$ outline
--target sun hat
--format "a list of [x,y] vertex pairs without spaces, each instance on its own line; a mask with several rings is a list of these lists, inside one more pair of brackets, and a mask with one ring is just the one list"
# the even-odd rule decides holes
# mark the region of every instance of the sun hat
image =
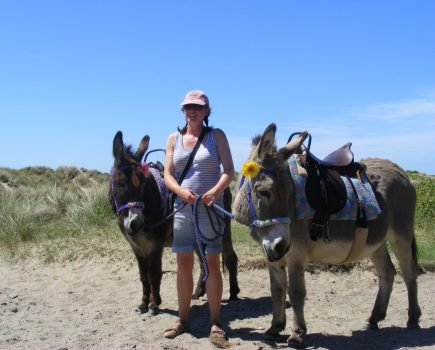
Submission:
[[181,104],[181,106],[183,106],[189,104],[195,104],[205,106],[205,105],[209,105],[209,101],[208,98],[204,92],[200,90],[192,90],[187,93],[184,98]]

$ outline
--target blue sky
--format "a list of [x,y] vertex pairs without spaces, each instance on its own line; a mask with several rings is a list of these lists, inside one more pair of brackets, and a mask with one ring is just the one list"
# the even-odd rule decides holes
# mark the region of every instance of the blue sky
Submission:
[[261,133],[271,121],[278,125],[277,144],[283,146],[291,132],[307,130],[313,135],[312,150],[319,157],[352,140],[355,158],[374,156],[391,159],[406,169],[435,174],[435,1],[295,1],[287,0],[273,1],[190,1],[21,1],[2,1],[0,16],[0,166],[12,168],[40,165],[52,167],[73,166],[109,171],[113,162],[112,141],[117,130],[123,131],[125,143],[136,145],[144,134],[151,135],[151,149],[164,147],[168,134],[184,123],[179,104],[187,90],[199,88],[209,95],[212,108],[211,125],[224,129],[229,139],[237,171],[248,155],[252,136]]

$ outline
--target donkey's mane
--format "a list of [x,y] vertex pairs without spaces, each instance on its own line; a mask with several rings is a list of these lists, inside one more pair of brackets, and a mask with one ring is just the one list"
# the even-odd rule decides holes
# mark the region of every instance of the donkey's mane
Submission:
[[123,156],[122,158],[131,163],[138,163],[138,160],[135,158],[134,153],[135,155],[135,150],[134,150],[132,145],[125,145],[123,152]]

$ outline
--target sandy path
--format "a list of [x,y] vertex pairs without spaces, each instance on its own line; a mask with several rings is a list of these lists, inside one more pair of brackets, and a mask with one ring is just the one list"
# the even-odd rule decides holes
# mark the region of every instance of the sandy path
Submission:
[[[191,314],[191,334],[185,334],[174,340],[167,340],[162,336],[163,330],[174,323],[177,309],[174,266],[166,263],[162,286],[162,311],[158,316],[140,315],[134,311],[141,298],[141,288],[136,265],[132,262],[112,262],[102,259],[63,265],[56,264],[46,265],[28,261],[18,266],[0,264],[0,349],[210,349],[214,348],[208,341],[208,313],[206,300],[194,301]],[[355,270],[344,274],[324,272],[314,274],[306,273],[307,285],[306,319],[309,333],[306,342],[309,348],[318,349],[435,349],[435,282],[433,273],[424,274],[419,279],[419,297],[423,315],[421,319],[422,330],[409,331],[405,328],[407,316],[407,298],[405,286],[400,276],[396,276],[387,319],[379,325],[384,329],[378,332],[364,332],[360,330],[371,310],[377,288],[376,276],[370,271]],[[264,339],[263,332],[271,323],[271,305],[267,270],[240,270],[239,277],[241,300],[236,302],[223,301],[222,318],[234,349],[268,349],[285,348],[290,326],[291,308],[287,312],[288,326],[280,339],[273,341]],[[228,297],[228,283],[225,277],[224,299]]]

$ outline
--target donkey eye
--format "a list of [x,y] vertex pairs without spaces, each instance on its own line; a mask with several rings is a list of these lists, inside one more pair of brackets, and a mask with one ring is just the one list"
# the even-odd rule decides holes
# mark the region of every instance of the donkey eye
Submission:
[[261,190],[259,190],[258,193],[260,196],[265,198],[269,200],[271,197],[271,195],[269,191]]
[[119,181],[115,183],[117,188],[122,189],[126,188],[127,186],[126,182],[122,181],[123,182]]

